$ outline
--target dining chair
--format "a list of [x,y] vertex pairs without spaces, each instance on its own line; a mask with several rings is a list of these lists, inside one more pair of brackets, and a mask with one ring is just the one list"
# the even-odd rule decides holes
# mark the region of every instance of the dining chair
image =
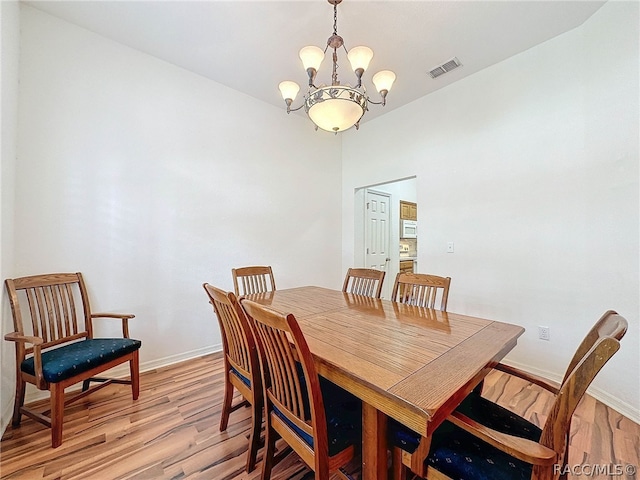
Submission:
[[440,307],[440,311],[446,311],[451,278],[427,274],[409,273],[399,272],[396,277],[392,293],[391,300],[397,302],[418,306],[432,308],[436,308],[436,300],[439,292],[441,294]]
[[268,292],[276,290],[275,280],[271,266],[249,266],[232,269],[232,273],[235,295],[237,296]]
[[345,277],[342,290],[344,292],[376,298],[380,298],[383,283],[386,272],[381,270],[365,268],[349,268]]
[[508,374],[516,376],[541,387],[555,396],[549,412],[542,429],[507,409],[481,396],[479,389],[472,391],[434,433],[432,439],[426,439],[393,421],[389,421],[389,437],[393,447],[393,479],[404,478],[406,467],[419,476],[431,479],[451,479],[558,480],[567,465],[572,415],[596,375],[620,347],[620,341],[627,331],[628,323],[623,317],[610,309],[597,321],[580,344],[572,358],[559,386],[543,378],[503,364],[498,364],[495,368]]
[[285,315],[242,297],[240,301],[246,312],[256,336],[261,364],[265,394],[266,446],[263,461],[262,480],[269,480],[274,464],[274,451],[277,438],[282,438],[315,473],[315,478],[324,480],[329,478],[330,473],[335,473],[344,478],[348,478],[340,469],[352,459],[362,438],[361,424],[362,414],[361,401],[323,377],[318,376],[310,350],[294,315]]
[[[252,414],[249,444],[245,469],[247,473],[255,469],[257,452],[259,447],[262,422],[263,396],[262,380],[261,376],[257,349],[254,337],[244,312],[238,303],[234,293],[225,291],[204,282],[203,287],[209,298],[219,323],[223,343],[224,357],[224,396],[219,429],[224,432],[227,428],[230,413],[248,404],[251,408]],[[244,400],[232,406],[234,388],[240,392]]]
[[[14,332],[5,335],[5,340],[14,342],[16,349],[16,389],[12,423],[13,427],[19,427],[22,414],[51,428],[51,444],[54,449],[62,444],[64,407],[112,383],[131,385],[133,400],[137,400],[139,393],[139,355],[140,341],[129,338],[128,320],[134,318],[133,314],[92,313],[86,287],[81,273],[53,273],[6,279],[5,284],[12,311]],[[42,413],[24,406],[26,383],[34,384],[40,390],[48,390],[50,394],[50,409]],[[95,338],[93,320],[100,319],[120,319],[123,333],[123,338]],[[130,380],[96,376],[122,363],[129,363]],[[65,398],[65,388],[82,382],[82,391]],[[91,382],[99,383],[91,388]]]

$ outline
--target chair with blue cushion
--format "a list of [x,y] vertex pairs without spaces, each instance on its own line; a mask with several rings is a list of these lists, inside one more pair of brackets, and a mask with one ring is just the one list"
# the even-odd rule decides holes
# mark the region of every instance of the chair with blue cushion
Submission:
[[571,418],[586,390],[600,370],[620,347],[619,343],[628,328],[627,321],[614,311],[607,311],[594,325],[577,349],[566,371],[561,385],[557,386],[545,379],[502,364],[497,365],[497,369],[542,387],[556,396],[542,429],[505,408],[481,396],[479,389],[472,391],[442,425],[437,428],[431,439],[426,439],[393,421],[388,426],[389,437],[394,449],[394,478],[404,478],[404,463],[414,474],[431,479],[478,480],[555,480],[561,477],[567,466]]
[[318,376],[311,353],[296,319],[292,314],[284,315],[246,299],[240,299],[241,305],[245,310],[256,336],[265,389],[266,449],[263,463],[262,480],[269,480],[274,463],[274,451],[277,438],[282,438],[315,473],[315,478],[325,480],[333,473],[349,478],[339,469],[352,459],[361,441],[362,408],[359,400],[329,381]]
[[[129,338],[128,321],[134,314],[92,313],[86,288],[81,273],[56,273],[9,279],[5,281],[13,316],[14,332],[5,335],[5,340],[14,342],[16,347],[16,391],[12,425],[18,428],[23,414],[51,428],[52,447],[58,447],[62,442],[64,407],[96,390],[113,383],[131,384],[133,400],[137,400],[139,393],[139,361],[138,352],[141,345],[140,341]],[[39,390],[50,390],[50,410],[38,412],[24,406],[26,383],[34,384]],[[120,319],[124,338],[94,338],[93,320],[99,318]],[[101,373],[128,361],[130,379],[95,377]],[[66,399],[64,389],[82,381],[82,391]],[[99,382],[92,388],[89,382]]]
[[[223,343],[225,368],[224,373],[225,390],[220,423],[220,432],[227,429],[230,413],[248,404],[252,407],[252,421],[245,469],[248,473],[255,468],[257,452],[259,445],[262,422],[263,392],[259,362],[255,340],[243,310],[238,303],[236,297],[232,292],[228,293],[205,282],[203,286],[214,308],[219,324]],[[232,406],[234,388],[240,392],[244,400]]]

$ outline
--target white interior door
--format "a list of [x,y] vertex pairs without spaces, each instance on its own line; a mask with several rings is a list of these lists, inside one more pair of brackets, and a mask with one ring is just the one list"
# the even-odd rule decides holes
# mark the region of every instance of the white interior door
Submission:
[[365,196],[365,261],[367,267],[387,271],[387,266],[390,260],[390,195],[386,193],[367,190]]

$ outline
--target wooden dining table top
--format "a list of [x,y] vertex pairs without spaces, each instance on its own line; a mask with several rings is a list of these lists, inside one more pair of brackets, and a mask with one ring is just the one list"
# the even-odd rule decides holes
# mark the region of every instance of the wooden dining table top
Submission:
[[[506,323],[366,297],[320,287],[308,286],[246,296],[250,299],[281,313],[292,314],[296,317],[313,356],[319,374],[359,397],[365,406],[395,419],[424,436],[429,436],[496,364],[516,345],[518,337],[525,331],[522,327]],[[379,474],[369,469],[363,472],[363,478],[375,478]],[[382,430],[364,424],[375,435],[385,432],[386,424]],[[381,453],[385,447],[379,439],[377,448]]]

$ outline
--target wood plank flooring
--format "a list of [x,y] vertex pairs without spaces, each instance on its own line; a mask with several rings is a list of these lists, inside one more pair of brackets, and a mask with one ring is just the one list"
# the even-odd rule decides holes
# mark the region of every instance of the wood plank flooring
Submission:
[[[258,467],[250,475],[244,472],[248,430],[250,425],[250,409],[241,409],[231,414],[228,431],[220,433],[218,429],[223,391],[223,366],[221,354],[214,354],[142,374],[140,396],[137,402],[132,401],[130,387],[115,385],[102,390],[66,408],[62,447],[55,449],[50,448],[50,430],[24,416],[20,428],[8,427],[0,444],[0,478],[5,479],[83,479],[109,480],[114,479],[175,479],[254,480],[260,478],[261,450],[258,456]],[[592,398],[584,399],[573,419],[569,464],[628,464],[640,466],[640,426]],[[546,411],[550,404],[550,397],[538,387],[494,371],[486,378],[484,395],[538,424],[544,423],[545,418],[535,412]],[[272,479],[311,480],[314,474],[292,453],[274,469]],[[636,479],[638,474],[618,476],[591,476],[587,478],[605,478]],[[349,470],[355,480],[361,478],[357,460]],[[568,475],[576,480],[582,477]]]

